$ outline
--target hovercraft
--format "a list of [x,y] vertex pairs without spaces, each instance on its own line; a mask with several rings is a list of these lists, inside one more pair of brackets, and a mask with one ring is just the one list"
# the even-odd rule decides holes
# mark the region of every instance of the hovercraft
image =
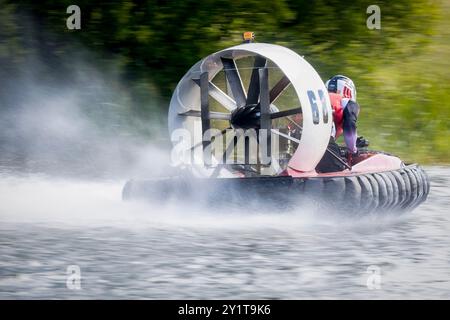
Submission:
[[[234,204],[243,210],[254,206],[283,208],[294,207],[300,204],[314,204],[348,212],[365,213],[379,211],[410,211],[426,200],[430,187],[429,179],[423,169],[417,164],[406,164],[396,156],[382,152],[362,149],[358,157],[354,157],[345,170],[337,172],[321,173],[316,171],[316,166],[326,152],[332,128],[332,111],[326,87],[315,69],[302,57],[290,49],[277,45],[261,43],[246,43],[226,49],[210,55],[198,62],[185,74],[176,87],[171,100],[168,115],[170,136],[173,147],[171,154],[175,174],[168,176],[144,180],[134,179],[127,182],[123,190],[123,200],[140,199],[163,202],[168,201],[192,202],[218,206]],[[333,154],[345,163],[345,156]]]

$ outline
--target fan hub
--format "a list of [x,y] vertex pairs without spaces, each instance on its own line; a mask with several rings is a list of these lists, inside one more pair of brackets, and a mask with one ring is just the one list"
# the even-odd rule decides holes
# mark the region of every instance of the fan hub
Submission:
[[260,104],[251,104],[243,107],[237,108],[231,113],[231,117],[230,122],[233,128],[238,129],[260,129],[260,118],[261,114],[260,109]]

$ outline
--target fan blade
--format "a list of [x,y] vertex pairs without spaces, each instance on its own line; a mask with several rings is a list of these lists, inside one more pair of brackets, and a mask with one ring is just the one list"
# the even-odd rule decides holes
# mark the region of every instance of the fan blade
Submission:
[[267,61],[264,57],[258,55],[255,58],[254,64],[247,93],[247,105],[253,104],[257,104],[258,102],[260,90],[259,85],[259,78],[258,69],[266,67]]
[[273,103],[281,94],[289,85],[291,83],[289,79],[284,75],[271,90],[270,93],[270,103]]
[[[327,147],[326,151],[324,152],[327,152],[338,161],[342,164],[348,169],[351,170],[351,168],[346,162],[342,160],[342,158]],[[300,140],[299,140],[281,132],[279,130],[273,129],[271,131],[276,134],[294,142],[298,144],[300,143]]]
[[[231,116],[231,114],[223,113],[219,112],[215,112],[209,111],[208,119],[221,120],[230,120]],[[182,113],[178,113],[178,115],[183,116],[201,117],[201,111],[197,110],[189,110],[187,111]]]
[[246,96],[243,87],[242,81],[235,63],[234,59],[225,58],[221,58],[227,80],[234,98],[236,102],[237,107],[241,107],[245,106],[246,102]]
[[271,113],[270,116],[271,119],[276,119],[278,118],[290,116],[296,114],[302,113],[302,108],[296,108],[294,109],[293,109]]
[[240,137],[240,135],[238,131],[236,131],[236,136],[234,137],[233,138],[228,145],[222,155],[222,159],[223,163],[222,164],[218,164],[211,175],[211,177],[216,178],[219,174],[224,165],[227,165],[227,161],[228,157],[231,153],[232,149],[234,149],[236,145],[236,139],[238,140]]
[[[215,135],[212,136],[210,140],[210,141],[206,141],[208,146],[211,143],[211,139],[214,138],[216,138],[222,136],[226,134],[227,130],[232,129],[231,127],[224,129],[219,133]],[[200,146],[202,146],[203,142],[204,141],[200,142],[191,147],[190,150],[194,150],[196,148]]]
[[226,148],[226,149],[222,155],[222,159],[224,164],[227,164],[227,160],[229,155],[230,155],[232,150],[236,147],[236,141],[239,140],[240,136],[239,131],[234,132],[236,133],[235,138],[234,136],[231,142],[230,140],[230,142]]
[[276,129],[271,129],[271,132],[278,135],[283,137],[294,142],[298,144],[300,143],[300,140],[297,139],[293,137],[283,133]]
[[[213,83],[209,82],[208,89],[209,87],[209,95],[218,102],[229,111],[233,111],[236,107],[236,102]],[[191,79],[199,86],[200,86],[200,79]]]
[[271,134],[270,134],[272,123],[271,124],[270,107],[269,82],[268,79],[268,68],[264,68],[259,70],[259,74],[260,96],[260,129],[266,134],[267,150],[267,158],[270,159],[271,157]]

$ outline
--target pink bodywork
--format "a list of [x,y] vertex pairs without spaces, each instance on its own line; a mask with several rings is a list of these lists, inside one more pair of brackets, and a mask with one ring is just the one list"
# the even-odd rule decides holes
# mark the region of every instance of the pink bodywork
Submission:
[[316,171],[304,172],[297,171],[293,169],[288,167],[284,174],[294,177],[310,177],[345,176],[349,176],[367,173],[383,172],[386,171],[397,170],[401,168],[404,163],[397,157],[384,154],[374,154],[360,161],[353,165],[351,170],[346,169],[342,171],[337,172],[323,173],[317,173]]

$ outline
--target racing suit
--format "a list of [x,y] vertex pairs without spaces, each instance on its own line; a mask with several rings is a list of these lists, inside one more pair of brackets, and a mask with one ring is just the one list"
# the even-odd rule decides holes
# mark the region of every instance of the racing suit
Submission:
[[[333,112],[333,127],[328,146],[328,149],[335,154],[339,156],[340,154],[340,150],[335,140],[341,135],[343,134],[344,138],[349,154],[355,154],[358,150],[356,146],[357,136],[357,128],[356,124],[360,108],[357,102],[347,98],[342,98],[339,94],[333,93],[329,93]],[[323,173],[341,171],[345,169],[345,165],[340,162],[328,152],[326,152],[316,167],[316,171]]]

